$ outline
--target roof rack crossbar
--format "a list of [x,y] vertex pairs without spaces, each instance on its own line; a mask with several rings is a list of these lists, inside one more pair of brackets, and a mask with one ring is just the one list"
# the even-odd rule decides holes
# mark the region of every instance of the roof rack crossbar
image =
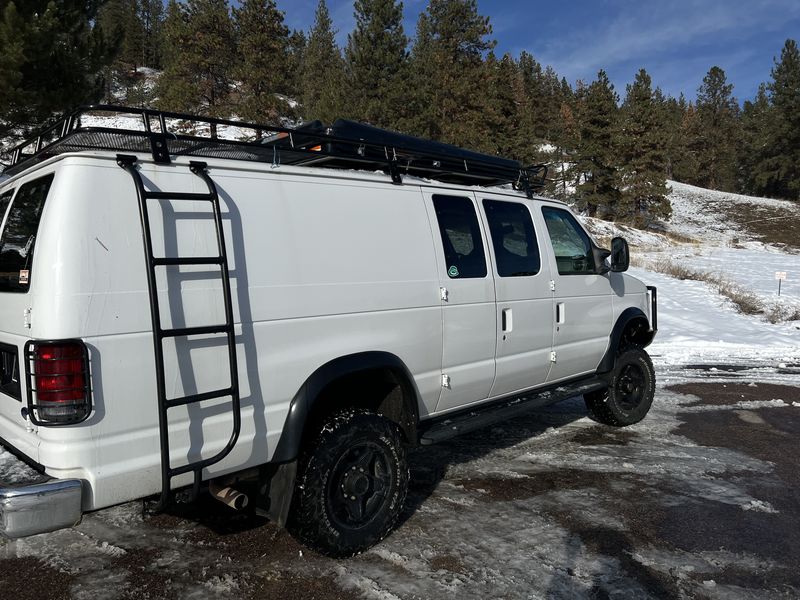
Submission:
[[[402,184],[401,167],[404,174],[469,185],[491,185],[510,184],[532,196],[532,189],[544,186],[547,170],[545,165],[524,166],[517,162],[346,121],[337,121],[331,128],[316,122],[292,128],[148,109],[105,105],[91,105],[79,108],[33,138],[18,145],[12,151],[12,163],[6,174],[17,173],[53,155],[90,149],[135,152],[150,152],[155,162],[168,164],[173,156],[183,155],[227,158],[292,165],[311,165],[343,169],[369,168],[386,172],[395,184]],[[128,124],[108,126],[102,122],[103,115],[133,118]],[[235,128],[243,137],[235,139],[220,138],[220,127]],[[88,117],[95,117],[99,124],[84,125]]]

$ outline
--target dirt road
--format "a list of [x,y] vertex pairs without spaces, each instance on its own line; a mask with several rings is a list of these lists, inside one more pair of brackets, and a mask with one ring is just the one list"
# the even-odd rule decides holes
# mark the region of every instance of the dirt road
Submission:
[[658,389],[656,405],[643,423],[624,429],[611,429],[590,421],[580,400],[569,401],[487,430],[412,454],[412,486],[401,526],[377,548],[350,560],[334,561],[310,552],[268,522],[233,512],[210,500],[169,515],[143,516],[138,502],[88,515],[77,528],[13,542],[0,542],[0,590],[10,599],[105,598],[425,599],[550,598],[800,598],[800,392],[794,387],[767,383],[699,380]]

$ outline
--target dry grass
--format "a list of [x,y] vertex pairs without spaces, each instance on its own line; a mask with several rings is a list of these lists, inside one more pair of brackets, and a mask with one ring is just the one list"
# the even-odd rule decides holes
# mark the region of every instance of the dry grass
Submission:
[[739,312],[748,315],[760,315],[765,313],[765,308],[763,303],[755,294],[728,281],[718,279],[713,284],[716,288],[719,294],[723,295],[733,302]]
[[710,281],[710,273],[695,271],[681,264],[666,258],[661,258],[654,261],[643,261],[639,259],[633,260],[634,266],[638,266],[661,273],[680,280]]
[[[639,266],[682,280],[702,281],[708,283],[719,294],[729,299],[740,313],[748,315],[761,315],[767,313],[764,304],[757,295],[728,280],[717,274],[701,271],[696,271],[666,258],[662,258],[655,261],[640,262]],[[770,320],[770,313],[765,317]],[[783,321],[792,319],[779,319]],[[770,321],[775,323],[779,321]]]
[[659,232],[670,240],[678,243],[687,244],[698,245],[700,242],[697,240],[688,236],[676,232],[668,231]]
[[800,308],[794,307],[790,307],[779,305],[774,305],[767,310],[764,317],[771,323],[775,324],[784,322],[800,320]]

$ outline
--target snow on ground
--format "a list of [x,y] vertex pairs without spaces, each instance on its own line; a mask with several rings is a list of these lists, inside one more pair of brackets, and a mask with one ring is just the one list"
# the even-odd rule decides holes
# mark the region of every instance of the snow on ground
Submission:
[[[746,248],[722,248],[707,245],[685,249],[674,249],[661,255],[669,258],[672,262],[689,265],[692,270],[710,274],[725,281],[733,283],[757,297],[767,311],[782,309],[785,314],[800,314],[800,254],[788,254],[768,245],[755,243]],[[786,273],[786,279],[781,282],[779,297],[776,276],[778,272]],[[648,254],[652,258],[658,259],[659,254]]]
[[[664,260],[730,282],[756,297],[768,311],[780,305],[789,314],[800,308],[800,257],[757,237],[753,232],[735,222],[731,215],[736,211],[763,220],[775,219],[778,223],[799,211],[794,203],[712,191],[671,181],[673,213],[667,229],[693,239],[694,243],[678,243],[668,239],[666,244],[640,243],[641,251],[633,250],[633,255],[648,267]],[[662,367],[697,364],[718,364],[747,365],[760,368],[773,368],[800,363],[800,320],[771,324],[761,315],[744,315],[711,285],[700,281],[681,280],[640,268],[632,268],[630,273],[659,289],[659,332],[650,350],[655,362]],[[787,280],[782,283],[781,298],[777,296],[776,271],[787,271]]]
[[740,314],[730,301],[716,293],[710,285],[704,282],[678,279],[632,267],[630,273],[648,284],[658,287],[658,333],[653,343],[648,349],[657,365],[718,364],[747,364],[778,367],[782,365],[800,363],[800,330],[797,323],[771,324],[757,317]]

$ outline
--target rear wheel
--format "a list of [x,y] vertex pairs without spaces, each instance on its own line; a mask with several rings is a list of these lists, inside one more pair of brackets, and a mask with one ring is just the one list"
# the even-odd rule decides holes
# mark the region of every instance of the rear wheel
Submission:
[[365,550],[381,540],[391,531],[403,506],[407,490],[409,474],[404,448],[398,427],[388,419],[363,411],[349,410],[332,416],[322,428],[315,441],[303,459],[289,527],[293,534],[306,544],[328,555],[339,557],[349,556]]
[[627,426],[641,421],[650,409],[653,400],[655,388],[655,375],[650,357],[641,347],[631,347],[622,351],[616,360],[607,389],[584,394],[584,400],[592,416],[599,422],[614,426]]

